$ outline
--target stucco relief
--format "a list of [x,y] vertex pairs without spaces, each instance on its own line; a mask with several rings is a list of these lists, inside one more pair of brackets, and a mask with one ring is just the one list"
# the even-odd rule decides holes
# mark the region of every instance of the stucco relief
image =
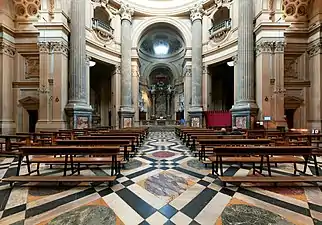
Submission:
[[197,5],[196,3],[190,11],[190,18],[192,22],[195,20],[200,19],[198,20],[202,20],[202,18],[204,14],[205,11],[204,11],[202,3],[197,3]]
[[285,44],[285,42],[281,41],[262,41],[257,43],[256,44],[256,49],[255,47],[256,53],[256,55],[258,55],[262,53],[269,53],[284,52]]
[[308,9],[309,5],[311,2],[311,0],[283,0],[283,4],[282,7],[284,14],[285,18],[286,16],[285,20],[290,21],[306,21],[307,19],[308,13]]
[[10,57],[14,57],[16,52],[16,49],[12,46],[3,42],[0,42],[0,54],[4,54],[10,56]]
[[320,39],[318,40],[317,40],[309,44],[309,46],[307,52],[309,56],[309,57],[313,57],[320,54],[321,53],[322,45],[322,40]]
[[39,57],[26,57],[25,60],[25,77],[26,79],[35,78],[39,78]]
[[61,53],[67,55],[68,55],[69,51],[69,47],[68,47],[67,43],[61,42],[53,42],[49,41],[47,42],[39,42],[38,45],[40,54],[41,53],[53,53],[53,52],[57,53]]
[[14,4],[15,14],[16,17],[22,19],[28,19],[29,17],[33,17],[37,16],[41,7],[41,3],[40,0],[29,0],[25,1],[17,0],[13,0]]
[[119,13],[121,17],[121,20],[125,19],[131,21],[132,19],[132,17],[134,13],[134,9],[129,6],[129,4],[121,3],[121,6],[119,10]]
[[284,66],[285,64],[284,69],[284,75],[285,79],[296,79],[298,78],[298,74],[297,70],[298,60],[296,59],[285,59]]

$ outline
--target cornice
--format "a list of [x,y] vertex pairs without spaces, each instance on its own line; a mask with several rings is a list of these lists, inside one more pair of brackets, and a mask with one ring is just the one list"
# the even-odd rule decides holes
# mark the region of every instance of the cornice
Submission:
[[277,30],[283,30],[283,31],[289,27],[290,25],[291,24],[286,22],[280,23],[264,22],[262,22],[258,24],[254,29],[254,31],[256,35],[262,31],[271,30],[269,31],[274,30],[274,31]]
[[62,23],[35,23],[34,25],[37,29],[46,30],[62,30],[67,36],[70,32],[70,29],[69,28],[66,24]]
[[216,48],[214,47],[209,50],[204,52],[203,55],[204,58],[225,50],[236,46],[238,43],[238,39],[236,39],[238,38],[234,39],[229,42],[223,43],[226,45],[222,45],[218,48]]
[[19,81],[15,82],[12,82],[12,88],[28,88],[39,87],[39,81]]
[[[156,16],[159,15],[166,15],[171,16],[178,15],[182,15],[184,14],[189,15],[190,11],[196,3],[196,1],[192,0],[185,4],[177,5],[172,6],[174,7],[166,7],[167,4],[168,3],[155,1],[156,6],[155,7],[151,7],[138,3],[143,1],[128,0],[126,1],[123,0],[126,4],[128,4],[132,7],[133,7],[135,12],[134,15],[138,14],[147,16],[150,15]],[[110,0],[109,4],[117,6],[115,7],[119,9],[122,2],[122,0],[114,0]],[[208,4],[214,0],[201,0],[202,4]],[[160,7],[160,5],[165,6],[165,7]]]

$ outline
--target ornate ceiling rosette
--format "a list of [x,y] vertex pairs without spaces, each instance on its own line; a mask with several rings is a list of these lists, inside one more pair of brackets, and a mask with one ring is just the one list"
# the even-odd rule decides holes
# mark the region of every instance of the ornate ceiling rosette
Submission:
[[38,14],[41,7],[41,3],[40,0],[13,0],[14,4],[15,15],[17,19],[23,19],[34,18],[39,15]]
[[290,21],[291,22],[293,21],[306,22],[308,18],[308,11],[311,0],[283,0],[283,4],[282,7],[286,21]]

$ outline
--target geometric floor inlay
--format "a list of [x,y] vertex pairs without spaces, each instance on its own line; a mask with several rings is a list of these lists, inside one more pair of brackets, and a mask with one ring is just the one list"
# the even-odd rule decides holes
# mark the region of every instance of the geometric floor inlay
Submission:
[[[15,185],[12,189],[8,183],[0,183],[0,225],[43,225],[47,224],[52,225],[64,224],[69,225],[99,225],[103,224],[114,225],[148,225],[169,224],[188,225],[192,224],[215,225],[322,225],[322,187],[312,186],[302,187],[293,185],[287,186],[277,186],[237,187],[229,185],[224,188],[217,177],[211,173],[211,166],[205,167],[203,163],[199,161],[173,132],[150,132],[142,147],[138,148],[138,153],[127,162],[121,169],[121,175],[117,177],[115,184],[109,188],[107,184],[95,185],[65,182],[69,186],[61,187],[51,183],[36,187],[32,184],[24,185]],[[252,173],[252,165],[245,163],[241,168],[239,164],[223,165],[223,173],[228,176],[246,176]],[[0,178],[14,176],[17,168],[17,159],[0,157]],[[94,166],[84,167],[81,171],[81,176],[107,175],[111,172],[108,166]],[[293,175],[293,164],[281,164],[272,166],[272,175],[278,176]],[[40,164],[40,171],[41,175],[55,176],[62,175],[62,167],[57,165],[50,169],[48,165]],[[307,175],[314,175],[315,170],[314,166],[310,160]],[[27,166],[23,164],[20,171],[22,175],[27,173]],[[263,174],[267,175],[267,168],[264,164]],[[297,169],[302,170],[304,165],[299,164]],[[322,162],[322,157],[318,157],[318,161]]]

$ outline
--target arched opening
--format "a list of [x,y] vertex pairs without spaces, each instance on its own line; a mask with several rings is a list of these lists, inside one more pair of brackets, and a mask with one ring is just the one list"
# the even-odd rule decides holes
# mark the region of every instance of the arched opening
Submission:
[[94,10],[94,19],[99,20],[101,22],[107,24],[105,25],[110,25],[110,22],[111,20],[109,15],[104,8],[105,7],[96,7]]
[[183,70],[185,53],[185,43],[179,31],[170,25],[161,23],[153,25],[142,34],[138,44],[138,54],[139,56],[141,76],[140,75],[139,95],[140,121],[145,119],[157,125],[174,123],[176,118],[177,104],[179,104],[178,92],[179,88],[183,89],[183,84],[179,85],[181,74]]
[[231,28],[231,23],[230,12],[228,8],[226,7],[222,7],[213,15],[212,22],[212,26],[209,30],[210,35],[210,39],[214,38],[216,40],[214,41],[219,41],[223,40],[226,36],[226,35]]

